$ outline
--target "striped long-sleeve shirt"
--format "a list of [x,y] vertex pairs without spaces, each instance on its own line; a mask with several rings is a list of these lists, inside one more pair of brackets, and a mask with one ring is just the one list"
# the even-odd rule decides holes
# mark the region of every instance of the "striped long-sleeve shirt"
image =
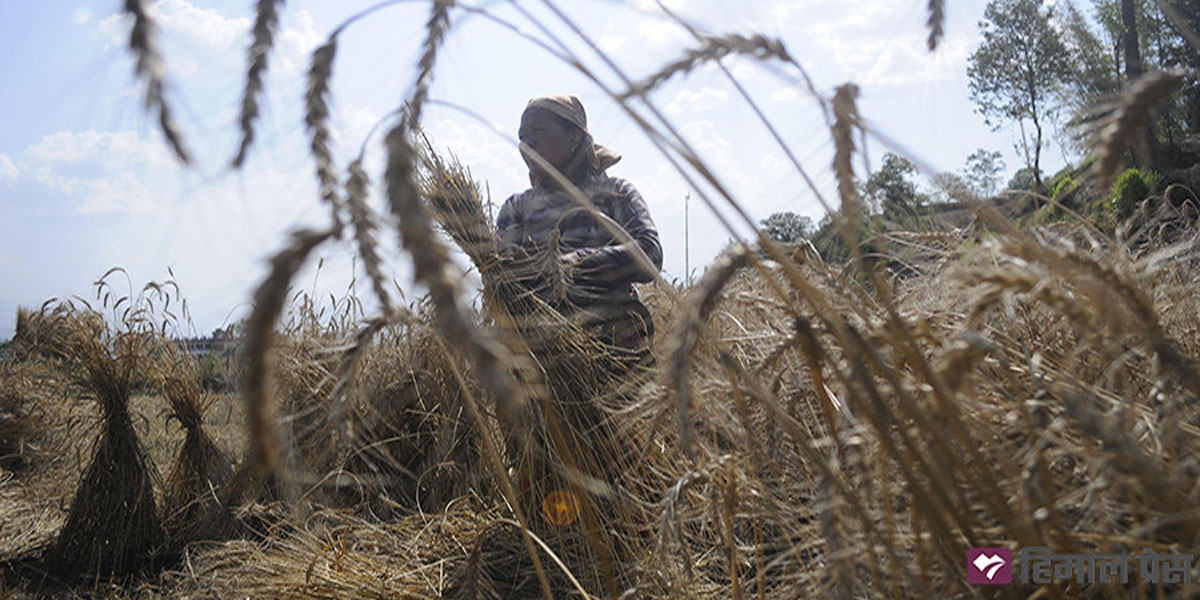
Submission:
[[[548,248],[556,229],[559,233],[557,252],[561,255],[576,253],[575,283],[591,290],[595,302],[635,297],[631,283],[652,281],[654,276],[638,264],[630,247],[623,245],[596,219],[565,192],[535,188],[512,196],[505,201],[497,218],[497,233],[501,244],[519,246],[528,251]],[[582,187],[599,212],[609,217],[625,230],[657,270],[662,268],[662,251],[657,229],[640,194],[628,181],[618,178],[600,177]]]

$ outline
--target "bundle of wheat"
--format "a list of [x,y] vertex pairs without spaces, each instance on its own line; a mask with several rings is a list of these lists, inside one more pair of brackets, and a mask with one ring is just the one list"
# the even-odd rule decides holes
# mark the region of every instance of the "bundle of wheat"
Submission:
[[12,344],[15,357],[21,359],[28,359],[36,357],[53,358],[62,358],[59,350],[65,346],[69,328],[63,326],[67,317],[62,306],[54,306],[49,302],[39,310],[31,310],[20,306],[17,311],[15,328]]
[[481,465],[471,418],[465,409],[462,393],[454,384],[447,360],[437,350],[437,338],[426,317],[418,316],[413,323],[385,329],[362,358],[351,395],[348,427],[349,443],[343,469],[355,476],[373,512],[378,515],[396,514],[396,510],[438,512],[453,500],[478,487]]
[[29,404],[23,396],[23,392],[29,388],[31,376],[15,364],[4,360],[0,365],[0,469],[12,472],[23,470],[29,463],[28,443],[38,430],[35,417]]
[[436,221],[481,270],[496,260],[497,248],[491,219],[485,214],[483,197],[469,170],[454,156],[444,157],[436,151],[428,137],[422,134],[421,161],[424,167],[421,171],[421,191]]
[[60,350],[78,375],[80,392],[98,403],[103,413],[102,432],[72,501],[67,520],[48,556],[48,562],[62,575],[111,576],[135,572],[151,565],[165,537],[155,503],[152,474],[127,408],[132,389],[142,375],[143,362],[155,338],[153,331],[137,327],[111,328],[97,312],[66,307],[67,335]]
[[184,429],[185,439],[174,464],[167,478],[164,496],[164,527],[174,547],[179,548],[197,538],[197,524],[203,521],[199,518],[218,501],[218,493],[232,476],[232,461],[213,441],[204,430],[202,418],[214,398],[204,392],[196,360],[171,343],[158,358],[158,383],[171,408],[171,417],[177,420]]

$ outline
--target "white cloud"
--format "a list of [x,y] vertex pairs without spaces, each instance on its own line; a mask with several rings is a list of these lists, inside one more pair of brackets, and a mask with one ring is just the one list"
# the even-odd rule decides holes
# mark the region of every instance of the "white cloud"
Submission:
[[863,86],[888,86],[918,83],[935,83],[961,78],[966,58],[977,34],[973,28],[960,22],[947,25],[947,33],[935,54],[928,51],[924,12],[911,5],[877,0],[845,0],[850,7],[842,7],[835,11],[821,8],[822,17],[808,22],[793,22],[790,28],[800,33],[808,43],[816,46],[822,59],[822,66],[836,67],[838,80],[853,80]]
[[607,53],[613,53],[619,51],[625,44],[628,38],[626,36],[614,33],[606,33],[599,36],[597,43],[598,47]]
[[131,172],[123,172],[114,175],[90,178],[67,177],[58,181],[61,191],[80,197],[79,213],[86,215],[105,213],[122,213],[147,214],[159,212],[162,206],[155,202],[154,196],[145,183]]
[[768,98],[771,102],[782,103],[793,103],[799,100],[801,94],[797,86],[788,86],[786,87],[780,88],[770,94]]
[[72,22],[78,25],[88,24],[92,18],[92,13],[87,7],[77,7],[72,14]]
[[251,26],[251,19],[247,17],[227,18],[215,9],[200,8],[186,0],[160,0],[154,7],[154,16],[162,30],[168,34],[177,34],[203,45],[207,51],[227,51],[234,48],[241,49],[244,36]]
[[939,54],[932,54],[927,51],[924,34],[895,40],[881,51],[878,57],[869,68],[859,78],[864,85],[897,85],[915,83],[934,83],[953,80],[962,76],[969,47],[960,39],[950,40],[940,45]]
[[728,91],[717,88],[707,86],[695,91],[684,89],[679,91],[674,98],[667,106],[667,111],[672,114],[679,114],[687,111],[699,113],[710,111],[722,106],[727,102],[729,95]]
[[295,22],[289,26],[283,27],[277,37],[278,56],[280,59],[279,70],[284,73],[298,73],[307,67],[309,56],[314,49],[325,40],[325,36],[321,34],[316,30],[314,21],[310,12],[306,10],[298,10],[291,14]]
[[0,181],[9,180],[16,180],[19,175],[19,171],[10,157],[3,153],[0,153]]
[[[183,57],[168,56],[168,63],[172,71],[190,75],[215,62],[241,61],[249,44],[252,21],[251,17],[229,17],[212,8],[202,8],[186,0],[161,0],[150,7],[150,13],[161,30],[161,38],[172,43],[189,42],[180,47]],[[307,9],[284,14],[284,22],[275,39],[275,50],[271,58],[279,61],[270,68],[286,74],[296,74],[307,66],[309,53],[322,41],[323,36],[317,33],[313,18]],[[124,14],[113,14],[99,21],[96,31],[108,41],[108,47],[118,47],[126,45],[129,25]]]
[[48,135],[23,151],[17,158],[22,170],[29,172],[33,180],[51,189],[77,200],[76,211],[85,214],[108,213],[150,213],[159,211],[160,198],[171,196],[155,193],[148,184],[146,175],[137,176],[133,173],[174,173],[176,166],[168,150],[160,142],[143,139],[133,132],[86,132],[60,132]]
[[[645,11],[656,11],[660,9],[656,0],[627,0],[627,4],[638,10]],[[662,4],[672,11],[676,11],[684,7],[686,0],[662,0]]]
[[488,183],[493,202],[498,205],[510,194],[529,187],[528,175],[516,149],[506,141],[498,137],[495,133],[481,125],[466,123],[460,119],[447,118],[438,121],[428,128],[431,140],[438,151],[447,149],[460,159],[463,164],[470,167],[474,178]]
[[91,131],[77,132],[65,131],[48,135],[22,152],[22,159],[40,166],[91,163],[108,168],[125,169],[133,167],[161,167],[173,164],[173,160],[163,145],[143,139],[132,131],[116,132],[103,132]]
[[718,133],[716,125],[713,121],[695,121],[684,123],[680,129],[684,138],[688,140],[697,151],[702,153],[708,151],[722,155],[722,157],[727,156],[731,148],[731,143]]
[[692,38],[681,25],[665,18],[647,19],[639,23],[637,29],[639,40],[652,46],[675,46],[680,45]]

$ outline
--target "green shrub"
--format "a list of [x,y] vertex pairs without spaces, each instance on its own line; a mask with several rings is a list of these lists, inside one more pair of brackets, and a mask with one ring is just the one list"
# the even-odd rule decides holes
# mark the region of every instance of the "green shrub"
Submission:
[[215,352],[210,352],[200,359],[202,371],[201,377],[203,386],[208,392],[221,393],[230,392],[236,390],[236,380],[229,363],[229,357]]
[[1078,183],[1074,178],[1069,175],[1065,175],[1059,179],[1053,188],[1052,195],[1051,195],[1054,200],[1060,202],[1068,194],[1069,194],[1078,188]]
[[1139,203],[1151,195],[1161,179],[1161,175],[1152,171],[1144,173],[1135,168],[1130,168],[1119,175],[1111,190],[1109,197],[1109,206],[1115,217],[1119,219],[1125,219],[1132,215]]
[[1074,207],[1070,200],[1070,196],[1078,189],[1079,183],[1068,174],[1062,174],[1053,181],[1051,195],[1052,201],[1038,209],[1034,221],[1040,224],[1050,223],[1063,219],[1067,214],[1062,207]]

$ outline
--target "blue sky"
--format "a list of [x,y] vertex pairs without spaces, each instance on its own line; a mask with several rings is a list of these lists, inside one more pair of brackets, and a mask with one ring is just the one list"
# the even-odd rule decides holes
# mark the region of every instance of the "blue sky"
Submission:
[[[258,140],[244,169],[230,171],[253,1],[159,0],[153,4],[171,87],[169,97],[198,165],[182,169],[167,151],[153,117],[142,110],[142,90],[125,47],[129,23],[118,14],[121,2],[5,1],[0,6],[0,133],[0,340],[11,336],[16,306],[37,306],[50,297],[91,296],[93,280],[114,265],[128,270],[134,289],[174,271],[200,334],[246,313],[251,292],[265,274],[265,262],[295,227],[325,223],[301,122],[301,101],[308,56],[340,22],[373,2],[288,2],[270,63]],[[983,0],[948,3],[947,37],[936,54],[925,51],[925,0],[670,0],[666,3],[711,33],[758,32],[780,37],[825,95],[847,80],[861,86],[860,111],[876,129],[935,171],[960,170],[967,155],[979,146],[1003,152],[1011,174],[1021,163],[1013,150],[1016,128],[990,132],[967,99],[966,60],[977,43]],[[628,179],[641,190],[661,231],[668,279],[684,276],[684,200],[689,188],[618,106],[578,73],[504,28],[458,11],[437,68],[432,97],[465,106],[512,136],[527,98],[550,93],[572,93],[583,99],[595,139],[625,154],[610,174]],[[650,96],[717,171],[756,220],[785,209],[820,218],[822,210],[753,114],[716,68],[708,66],[664,86]],[[353,25],[342,35],[333,83],[335,154],[341,167],[354,158],[375,122],[395,108],[410,84],[429,5],[423,1],[390,6]],[[650,0],[560,0],[559,5],[636,80],[695,44],[686,32],[659,13]],[[810,95],[746,59],[725,62],[754,96],[822,190],[832,190],[832,146],[826,125]],[[515,148],[488,126],[436,105],[427,110],[424,123],[437,145],[455,152],[487,186],[497,204],[528,181]],[[296,284],[324,296],[342,294],[353,279],[352,249],[342,242],[329,245]],[[729,236],[694,197],[691,207],[690,265],[699,270],[724,246]],[[388,266],[401,287],[413,294],[406,261],[389,238]],[[538,30],[505,1],[477,3],[531,33]],[[381,158],[378,135],[367,142],[367,165],[378,180]],[[1051,146],[1043,169],[1052,172],[1063,162],[1061,150]],[[553,21],[539,1],[521,1],[535,17]],[[590,54],[586,63],[608,82],[618,81]],[[867,154],[876,166],[885,148],[872,142]],[[383,210],[378,192],[371,201]]]

